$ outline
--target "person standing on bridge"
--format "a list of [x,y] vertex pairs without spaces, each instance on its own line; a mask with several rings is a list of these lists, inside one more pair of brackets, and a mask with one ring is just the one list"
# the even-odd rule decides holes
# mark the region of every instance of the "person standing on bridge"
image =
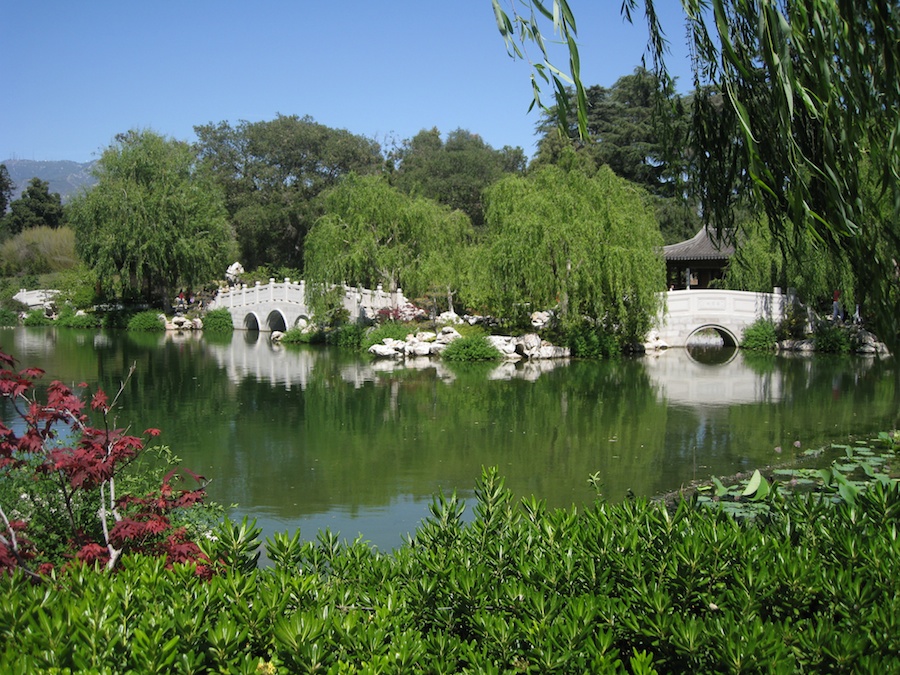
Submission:
[[840,299],[841,291],[836,289],[833,293],[833,313],[832,320],[835,321],[839,320],[843,320],[843,315],[840,304]]

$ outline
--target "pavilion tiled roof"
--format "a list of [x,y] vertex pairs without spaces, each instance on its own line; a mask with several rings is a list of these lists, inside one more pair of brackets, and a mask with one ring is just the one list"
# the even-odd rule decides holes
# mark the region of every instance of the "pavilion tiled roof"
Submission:
[[718,239],[714,233],[710,234],[704,226],[695,236],[688,240],[669,245],[663,247],[665,261],[706,260],[728,260],[734,253],[735,249],[730,237],[724,235]]

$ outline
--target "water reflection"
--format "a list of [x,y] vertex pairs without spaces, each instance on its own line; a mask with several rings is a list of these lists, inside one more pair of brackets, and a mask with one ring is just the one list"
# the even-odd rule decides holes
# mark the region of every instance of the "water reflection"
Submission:
[[667,350],[645,357],[644,362],[660,400],[675,406],[707,407],[757,403],[773,403],[783,400],[783,374],[779,369],[766,373],[757,372],[745,363],[743,355],[733,348],[722,348],[718,354],[712,349],[706,348],[699,350]]
[[680,349],[641,359],[604,363],[578,361],[452,366],[429,359],[402,362],[379,361],[322,347],[292,348],[270,344],[265,335],[237,333],[232,340],[218,343],[194,334],[156,336],[17,328],[2,337],[23,364],[45,368],[48,378],[116,389],[133,363],[138,366],[121,401],[120,422],[141,429],[154,425],[187,466],[211,479],[210,496],[223,504],[238,503],[236,514],[258,517],[268,533],[302,526],[306,537],[325,525],[353,538],[358,532],[382,547],[394,547],[427,513],[426,503],[440,490],[469,496],[483,466],[497,466],[516,496],[536,495],[552,506],[584,505],[594,498],[586,477],[599,472],[605,497],[620,500],[629,491],[650,496],[711,475],[725,475],[776,461],[775,448],[812,447],[897,425],[899,405],[893,362],[862,359],[793,358],[735,353],[723,359],[699,358]]
[[[321,348],[286,346],[271,342],[266,335],[255,332],[245,331],[227,344],[208,344],[208,351],[226,371],[232,382],[239,382],[246,377],[250,376],[273,385],[298,386],[304,390],[313,376],[316,360],[323,357],[324,352]],[[368,382],[375,382],[380,376],[403,371],[431,371],[440,381],[451,382],[457,378],[453,367],[439,360],[428,357],[416,357],[403,360],[385,359],[371,361],[367,358],[354,360],[342,366],[340,372],[343,381],[358,387]],[[504,380],[519,379],[534,382],[539,376],[569,364],[567,359],[554,360],[507,362],[493,366],[485,376],[490,380]]]

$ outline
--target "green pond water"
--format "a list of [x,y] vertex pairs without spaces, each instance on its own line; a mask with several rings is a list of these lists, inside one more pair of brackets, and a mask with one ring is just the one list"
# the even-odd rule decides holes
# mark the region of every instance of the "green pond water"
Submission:
[[267,534],[298,529],[310,540],[325,526],[349,540],[359,535],[386,551],[399,545],[427,514],[433,494],[456,491],[473,507],[472,490],[484,466],[497,466],[511,491],[520,496],[535,495],[551,506],[585,505],[595,498],[587,477],[598,474],[606,498],[615,502],[630,494],[653,496],[701,480],[786,461],[804,451],[899,426],[900,412],[897,371],[893,359],[811,356],[774,357],[719,350],[677,350],[613,363],[557,362],[451,367],[428,359],[402,365],[321,347],[290,348],[270,344],[266,334],[236,332],[231,342],[214,342],[197,335],[143,335],[38,328],[0,329],[0,348],[17,358],[21,367],[37,366],[48,372],[44,381],[85,382],[114,394],[133,363],[136,372],[127,384],[117,413],[119,425],[130,424],[135,432],[154,426],[187,467],[211,480],[207,492],[217,503],[237,505],[231,515],[255,517]]

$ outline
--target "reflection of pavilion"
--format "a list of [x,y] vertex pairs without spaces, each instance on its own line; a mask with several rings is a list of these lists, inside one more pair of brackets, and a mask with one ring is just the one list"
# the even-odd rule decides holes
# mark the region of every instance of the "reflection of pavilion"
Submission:
[[740,352],[727,363],[714,365],[702,364],[690,358],[681,350],[664,350],[655,355],[649,355],[643,359],[647,371],[657,390],[657,397],[671,405],[682,405],[692,407],[707,407],[751,403],[770,403],[782,400],[784,394],[782,377],[779,371],[760,374],[746,365]]

